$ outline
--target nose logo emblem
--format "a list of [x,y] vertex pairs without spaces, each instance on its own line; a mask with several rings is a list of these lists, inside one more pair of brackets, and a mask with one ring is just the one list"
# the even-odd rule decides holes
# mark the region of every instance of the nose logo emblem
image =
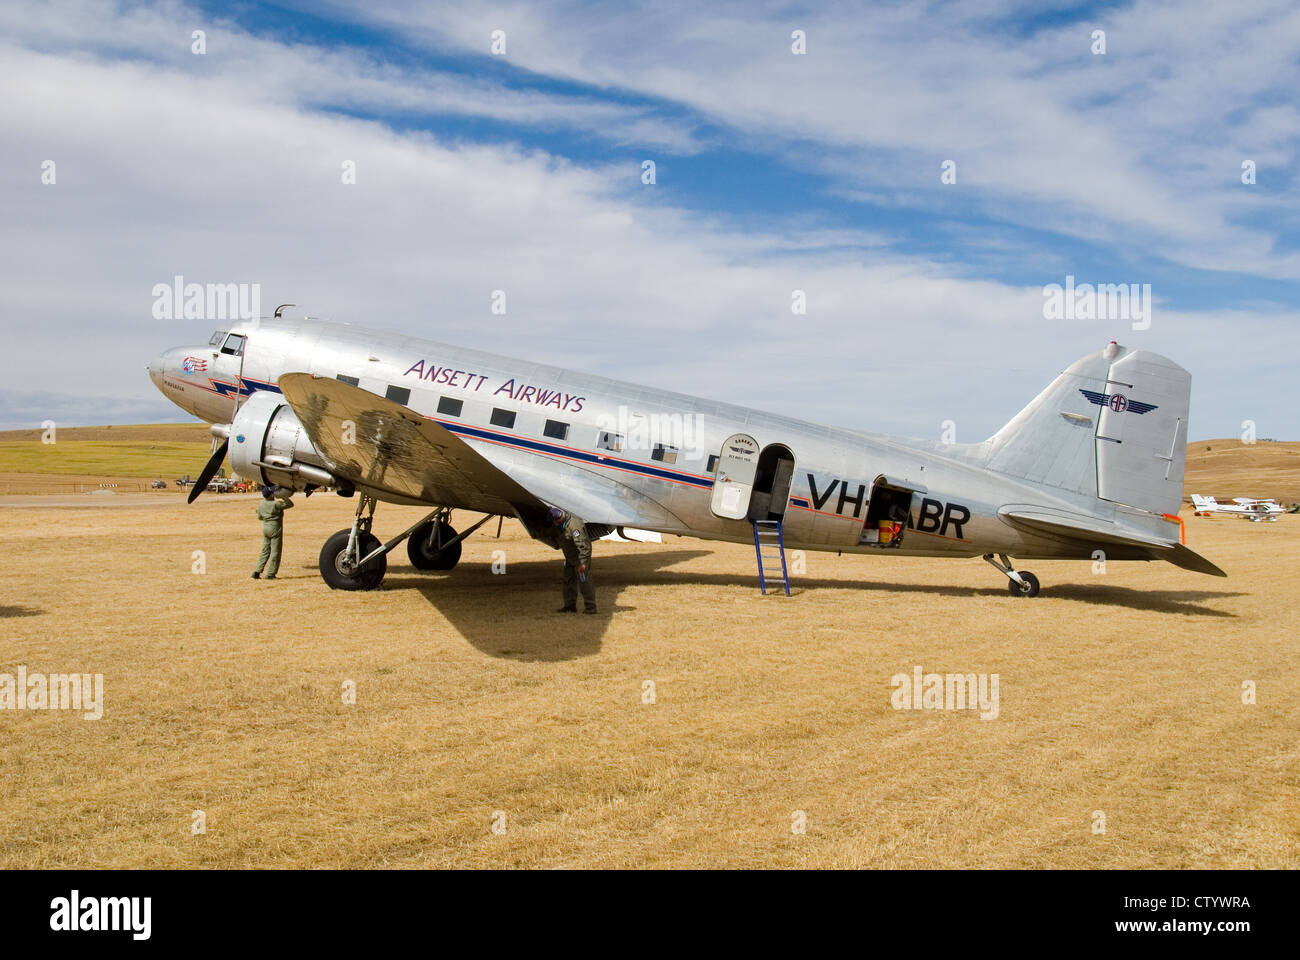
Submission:
[[245,442],[244,441],[244,435],[237,435],[236,438],[236,442],[241,443]]

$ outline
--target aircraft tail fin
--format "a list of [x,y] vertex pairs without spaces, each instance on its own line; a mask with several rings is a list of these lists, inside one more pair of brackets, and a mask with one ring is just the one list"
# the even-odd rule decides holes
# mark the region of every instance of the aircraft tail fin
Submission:
[[1217,500],[1212,496],[1205,496],[1192,493],[1191,498],[1195,507],[1200,509],[1214,507],[1218,506]]
[[1106,349],[1082,358],[1069,367],[987,442],[987,467],[997,472],[1159,514],[1176,514],[1182,502],[1191,374],[1167,358],[1148,351],[1127,349],[1113,342]]

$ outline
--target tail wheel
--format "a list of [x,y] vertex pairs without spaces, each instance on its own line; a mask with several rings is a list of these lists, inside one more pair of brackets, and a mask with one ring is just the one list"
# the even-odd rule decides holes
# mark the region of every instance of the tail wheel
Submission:
[[[331,536],[322,547],[319,560],[319,570],[324,580],[332,589],[353,590],[371,590],[379,587],[386,573],[387,554],[382,554],[358,569],[346,555],[351,529],[344,529]],[[363,558],[381,545],[377,537],[369,533],[359,532],[357,538],[357,559]]]
[[1023,579],[1024,583],[1018,583],[1014,580],[1008,580],[1009,591],[1014,595],[1028,597],[1036,597],[1040,591],[1040,584],[1038,578],[1033,574],[1027,571],[1017,571],[1018,575]]
[[407,552],[413,566],[420,570],[452,570],[457,564],[461,556],[462,541],[458,541],[438,550],[436,543],[446,543],[457,536],[457,532],[446,522],[438,522],[436,536],[430,536],[434,533],[435,521],[431,521],[417,528],[407,540]]

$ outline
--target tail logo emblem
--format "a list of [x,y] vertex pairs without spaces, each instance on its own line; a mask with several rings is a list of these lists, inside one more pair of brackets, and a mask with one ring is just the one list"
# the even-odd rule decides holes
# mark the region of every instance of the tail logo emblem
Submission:
[[1080,389],[1080,393],[1093,404],[1100,406],[1109,406],[1115,413],[1121,413],[1126,411],[1138,414],[1144,414],[1152,410],[1157,409],[1157,405],[1130,399],[1121,394],[1110,395],[1095,391]]

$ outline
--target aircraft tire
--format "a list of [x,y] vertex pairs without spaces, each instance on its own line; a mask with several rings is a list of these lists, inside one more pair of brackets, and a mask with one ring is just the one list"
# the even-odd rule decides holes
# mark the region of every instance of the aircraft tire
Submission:
[[[351,590],[373,590],[380,586],[386,573],[387,554],[380,555],[360,570],[350,574],[339,569],[338,560],[345,553],[350,533],[350,529],[344,529],[329,537],[320,551],[319,569],[323,579],[332,589]],[[368,533],[360,533],[358,537],[358,548],[362,557],[381,545],[377,537]]]
[[[439,551],[431,551],[427,548],[433,523],[432,521],[418,528],[407,540],[407,552],[413,566],[422,571],[445,571],[453,569],[460,560],[463,541],[459,541]],[[445,541],[455,537],[457,533],[449,524],[441,523],[441,539]]]
[[1013,595],[1027,597],[1036,597],[1040,591],[1040,584],[1038,578],[1033,574],[1027,571],[1018,571],[1018,575],[1025,581],[1024,585],[1008,579],[1009,590]]

